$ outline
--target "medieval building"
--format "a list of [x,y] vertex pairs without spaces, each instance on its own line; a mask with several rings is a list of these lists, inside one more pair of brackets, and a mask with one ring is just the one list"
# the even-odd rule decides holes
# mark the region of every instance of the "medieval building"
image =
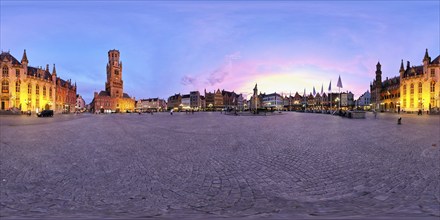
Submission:
[[108,52],[107,75],[107,80],[105,84],[105,91],[95,92],[93,101],[92,102],[92,110],[96,112],[130,112],[134,111],[135,107],[135,100],[127,94],[123,92],[122,67],[122,62],[119,61],[120,56],[120,52],[117,50],[111,50]]
[[28,66],[29,62],[26,53],[25,49],[20,62],[8,52],[2,52],[0,55],[0,65],[2,73],[0,79],[2,89],[0,94],[1,102],[1,110],[5,110],[12,109],[18,111],[25,111],[38,112],[47,109],[53,110],[58,113],[67,113],[75,111],[76,99],[76,92],[77,88],[76,83],[72,84],[71,80],[64,80],[58,77],[54,63],[52,72],[49,71],[49,65],[47,64],[45,69],[41,67],[36,67]]

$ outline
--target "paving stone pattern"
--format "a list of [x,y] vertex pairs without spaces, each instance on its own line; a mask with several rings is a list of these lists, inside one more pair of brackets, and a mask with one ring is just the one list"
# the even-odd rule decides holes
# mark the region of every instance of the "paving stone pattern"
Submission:
[[[440,170],[440,116],[378,114],[377,119],[369,112],[366,119],[349,119],[336,116],[307,113],[286,113],[263,117],[228,116],[218,112],[202,113],[193,114],[177,113],[173,115],[166,113],[147,114],[77,115],[57,115],[52,118],[42,118],[23,116],[1,116],[0,137],[0,218],[30,217],[111,218],[210,218],[222,217],[245,218],[417,218],[440,218],[439,174]],[[397,125],[397,117],[402,117],[402,125]]]

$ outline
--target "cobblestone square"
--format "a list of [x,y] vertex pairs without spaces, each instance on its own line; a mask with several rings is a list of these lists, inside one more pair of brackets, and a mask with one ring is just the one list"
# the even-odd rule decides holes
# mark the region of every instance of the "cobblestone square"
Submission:
[[[401,115],[381,113],[375,119],[372,113],[367,113],[367,119],[349,119],[329,115],[289,112],[271,116],[231,116],[213,112],[201,112],[196,114],[174,113],[141,114],[81,115],[56,115],[52,118],[41,118],[24,116],[0,116],[0,214],[1,218],[59,217],[82,218],[145,218],[150,217],[173,218],[270,218],[279,219],[302,218],[381,218],[410,219],[427,218],[438,219],[440,215],[439,173],[440,169],[440,116]],[[402,117],[402,125],[397,125],[397,117]]]

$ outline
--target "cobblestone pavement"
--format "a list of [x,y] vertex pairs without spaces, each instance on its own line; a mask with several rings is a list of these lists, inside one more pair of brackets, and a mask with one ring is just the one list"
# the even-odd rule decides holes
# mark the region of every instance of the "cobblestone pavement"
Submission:
[[[263,117],[228,116],[216,113],[175,114],[159,113],[152,115],[127,114],[123,115],[57,115],[53,118],[40,118],[24,116],[1,116],[0,137],[0,218],[31,217],[110,218],[146,218],[150,217],[171,218],[218,218],[228,217],[252,219],[257,218],[397,218],[429,218],[438,219],[440,215],[439,173],[440,169],[440,116],[397,115],[381,113],[376,120],[370,112],[365,119],[349,119],[336,116],[307,113],[287,113]],[[402,125],[397,125],[397,117],[402,117]]]

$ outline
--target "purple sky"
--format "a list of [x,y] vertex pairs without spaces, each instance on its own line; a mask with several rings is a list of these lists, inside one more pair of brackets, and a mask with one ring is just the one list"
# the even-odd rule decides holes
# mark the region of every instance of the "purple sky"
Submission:
[[194,2],[150,1],[17,1],[1,0],[1,50],[8,51],[20,60],[25,48],[31,66],[42,66],[56,64],[58,76],[77,82],[79,92],[88,104],[92,99],[94,91],[105,90],[107,53],[111,49],[119,49],[123,65],[124,91],[137,99],[154,97],[167,98],[175,93],[187,93],[194,90],[213,90],[217,88],[250,94],[256,82],[262,92],[303,93],[304,89],[311,93],[314,85],[319,92],[323,84],[325,92],[331,79],[333,88],[337,92],[336,84],[339,74],[343,81],[343,91],[350,90],[357,97],[367,90],[374,76],[376,62],[382,62],[383,78],[397,76],[401,60],[410,61],[412,65],[421,65],[426,47],[433,59],[439,55],[439,18],[440,4],[438,0],[432,1],[286,1],[275,2],[257,1]]

